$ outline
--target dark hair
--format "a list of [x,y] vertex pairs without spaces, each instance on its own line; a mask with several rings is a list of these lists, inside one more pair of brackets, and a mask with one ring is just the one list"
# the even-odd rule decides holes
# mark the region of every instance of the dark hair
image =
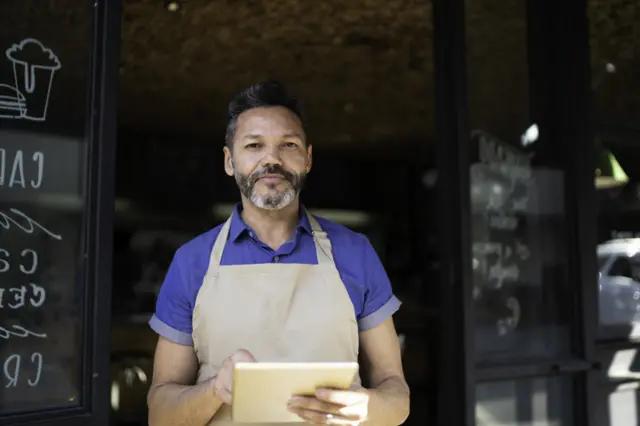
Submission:
[[283,84],[275,80],[267,80],[252,85],[242,91],[235,96],[230,103],[228,109],[228,121],[225,139],[225,142],[228,147],[232,147],[232,142],[235,135],[238,116],[242,113],[253,108],[278,106],[287,108],[297,116],[304,125],[304,119],[301,105],[297,99],[289,94]]

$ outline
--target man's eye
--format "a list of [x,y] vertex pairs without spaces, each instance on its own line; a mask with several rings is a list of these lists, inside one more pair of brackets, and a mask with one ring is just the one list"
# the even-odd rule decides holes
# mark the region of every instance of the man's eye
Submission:
[[285,142],[285,147],[288,148],[297,148],[298,145],[294,142],[287,142],[286,144]]
[[259,148],[260,145],[257,143],[253,143],[246,145],[245,148],[250,149],[255,149]]

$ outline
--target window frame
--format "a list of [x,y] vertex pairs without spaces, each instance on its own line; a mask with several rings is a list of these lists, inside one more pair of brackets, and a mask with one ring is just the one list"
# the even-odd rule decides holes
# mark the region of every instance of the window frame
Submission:
[[122,9],[122,0],[83,0],[91,3],[91,44],[88,65],[90,70],[89,79],[86,128],[89,147],[87,174],[88,181],[84,216],[86,220],[84,241],[86,264],[83,315],[83,332],[81,361],[82,371],[80,392],[82,404],[80,407],[12,414],[0,418],[3,425],[78,426],[92,425],[105,426],[109,425],[109,394],[110,390],[109,339],[111,308],[111,268],[114,204],[116,120],[117,108],[116,102],[120,40],[120,25]]

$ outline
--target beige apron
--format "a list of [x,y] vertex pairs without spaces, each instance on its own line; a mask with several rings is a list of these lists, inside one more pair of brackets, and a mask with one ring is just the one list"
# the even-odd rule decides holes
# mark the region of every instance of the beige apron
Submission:
[[[316,220],[309,214],[318,261],[317,265],[277,263],[221,266],[220,262],[229,233],[231,219],[226,221],[216,240],[211,253],[209,267],[196,299],[193,315],[193,336],[194,348],[200,364],[198,383],[217,375],[223,361],[239,349],[245,349],[252,353],[258,362],[294,361],[299,362],[352,362],[358,360],[359,345],[358,326],[353,305],[334,262],[329,239]],[[209,424],[232,424],[229,406],[223,405]]]

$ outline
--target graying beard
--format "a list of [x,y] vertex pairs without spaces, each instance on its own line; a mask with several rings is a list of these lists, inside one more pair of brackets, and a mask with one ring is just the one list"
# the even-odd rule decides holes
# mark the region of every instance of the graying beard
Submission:
[[288,189],[282,194],[278,196],[268,195],[262,197],[254,192],[249,198],[250,200],[256,207],[267,210],[278,210],[288,206],[292,203],[297,195],[293,189]]

